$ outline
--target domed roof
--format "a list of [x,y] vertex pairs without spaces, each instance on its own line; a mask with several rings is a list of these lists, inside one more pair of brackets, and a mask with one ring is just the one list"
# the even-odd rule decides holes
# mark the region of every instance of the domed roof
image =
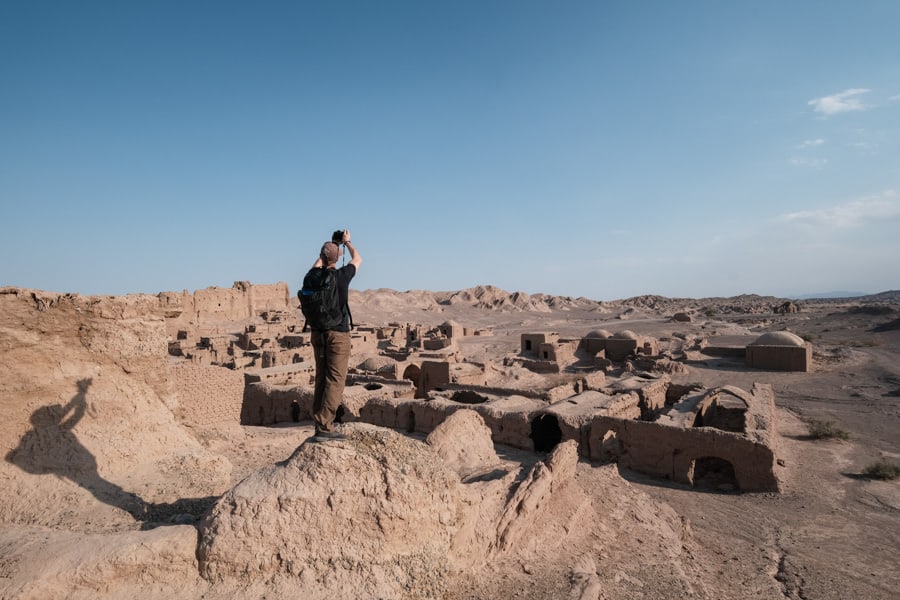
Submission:
[[764,334],[757,338],[751,345],[764,346],[781,346],[802,347],[804,344],[804,340],[795,334],[785,331],[777,331]]
[[608,339],[612,335],[609,331],[602,329],[598,329],[600,330],[595,330],[591,331],[585,335],[585,338],[591,338]]
[[635,340],[639,339],[637,334],[629,330],[624,330],[619,332],[618,332],[612,336],[614,340],[615,339]]
[[375,372],[384,371],[392,369],[395,362],[394,360],[388,357],[380,356],[373,356],[375,357],[370,357],[363,361],[358,367],[360,369],[369,372]]

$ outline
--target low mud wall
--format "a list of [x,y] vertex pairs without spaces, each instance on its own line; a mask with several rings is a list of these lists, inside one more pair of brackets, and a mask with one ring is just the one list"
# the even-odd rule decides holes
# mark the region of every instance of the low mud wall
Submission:
[[593,419],[589,438],[589,455],[592,460],[616,459],[621,467],[689,484],[694,484],[694,469],[697,460],[713,457],[727,461],[732,466],[738,488],[743,491],[778,491],[779,487],[774,471],[776,459],[773,449],[767,445],[739,434],[706,427],[685,429],[648,422],[598,416]]

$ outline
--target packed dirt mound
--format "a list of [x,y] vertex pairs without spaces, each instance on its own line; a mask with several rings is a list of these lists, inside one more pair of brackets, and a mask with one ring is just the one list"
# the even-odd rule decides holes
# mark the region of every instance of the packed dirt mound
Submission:
[[426,442],[440,455],[446,465],[457,473],[464,479],[483,473],[497,467],[500,462],[492,443],[489,430],[480,414],[471,410],[459,410],[452,414],[426,438]]
[[543,460],[529,466],[501,460],[490,443],[490,432],[476,412],[460,409],[433,431],[425,442],[360,422],[345,425],[346,441],[304,442],[289,459],[251,475],[220,500],[200,530],[199,569],[216,594],[260,592],[271,598],[291,598],[302,588],[304,598],[360,597],[371,598],[529,598],[568,597],[588,599],[629,597],[642,588],[664,589],[665,594],[707,596],[690,549],[694,550],[689,528],[671,508],[652,501],[621,478],[613,466],[597,468],[579,462],[577,444],[572,440],[559,445]]
[[216,505],[201,532],[199,551],[201,575],[213,582],[246,579],[257,582],[286,577],[299,579],[305,598],[333,598],[351,589],[356,597],[398,597],[405,590],[416,589],[415,597],[438,597],[448,568],[447,559],[453,534],[461,519],[458,480],[429,446],[388,430],[362,424],[347,425],[348,440],[303,443],[287,461],[253,474],[227,493]]
[[[306,598],[330,598],[352,589],[357,597],[414,598],[442,598],[456,575],[501,557],[515,555],[522,540],[553,504],[549,498],[573,481],[578,460],[576,443],[561,444],[545,462],[538,462],[523,475],[500,461],[490,443],[490,431],[474,411],[459,411],[430,434],[426,444],[384,428],[358,423],[345,425],[347,440],[303,443],[288,460],[251,475],[222,498],[202,526],[198,553],[201,574],[213,584],[228,586],[264,584],[281,595],[301,584]],[[467,475],[464,483],[451,467]]]
[[96,600],[100,598],[121,598],[160,599],[201,597],[208,586],[197,572],[196,550],[197,534],[195,527],[184,525],[158,528],[154,530],[99,534],[91,534],[55,531],[40,527],[10,526],[0,529],[0,599],[43,600],[55,598],[70,600]]

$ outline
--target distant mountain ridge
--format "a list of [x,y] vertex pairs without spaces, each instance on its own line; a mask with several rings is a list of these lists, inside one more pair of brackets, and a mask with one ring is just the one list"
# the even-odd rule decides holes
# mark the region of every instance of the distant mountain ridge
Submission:
[[900,290],[890,290],[872,294],[848,292],[837,292],[806,295],[802,297],[797,297],[798,300],[854,300],[864,302],[891,302],[900,300]]
[[830,292],[823,292],[793,296],[791,297],[798,300],[817,299],[833,299],[856,298],[868,295],[867,293],[863,292],[841,291],[834,291]]
[[402,292],[384,288],[374,290],[356,291],[351,290],[351,297],[355,300],[377,309],[389,309],[404,306],[414,306],[424,309],[462,305],[480,309],[516,312],[549,312],[553,310],[582,309],[594,309],[601,310],[604,303],[586,298],[577,298],[520,292],[511,293],[491,285],[482,285],[458,291],[434,291],[414,290]]
[[[592,310],[605,313],[614,307],[626,307],[638,310],[669,311],[694,309],[699,310],[714,306],[721,312],[765,312],[792,300],[785,297],[765,296],[746,294],[731,297],[673,298],[650,294],[612,301],[599,301],[582,297],[558,296],[540,293],[508,292],[493,285],[481,285],[457,291],[440,291],[412,290],[402,292],[386,288],[360,291],[351,290],[352,299],[374,309],[389,310],[405,307],[414,307],[425,310],[456,306],[465,306],[485,310],[496,310],[506,312],[550,312],[556,310]],[[862,302],[887,302],[900,301],[900,291],[888,291],[877,294],[833,298],[829,295],[821,297],[807,297],[806,301],[821,301],[846,298]]]

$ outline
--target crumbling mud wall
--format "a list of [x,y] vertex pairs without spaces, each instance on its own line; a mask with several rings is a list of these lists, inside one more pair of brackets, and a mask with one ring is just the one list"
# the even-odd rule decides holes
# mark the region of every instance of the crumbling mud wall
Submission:
[[622,467],[688,484],[694,484],[696,462],[709,458],[722,459],[732,466],[736,487],[742,491],[779,491],[779,484],[774,472],[776,456],[770,446],[749,439],[742,435],[710,428],[685,429],[648,422],[618,419],[613,417],[599,416],[593,420],[590,436],[590,451],[592,459],[601,460],[610,456],[603,451],[604,445],[608,447],[612,438],[608,437],[611,432],[618,447],[617,455],[618,464]]
[[599,414],[614,416],[624,419],[635,419],[641,417],[640,396],[634,391],[612,396],[598,391],[587,391],[571,397],[565,402],[555,403],[529,415],[530,429],[529,436],[532,448],[537,451],[550,451],[561,441],[574,440],[578,442],[579,454],[589,457],[589,437],[592,419]]
[[504,398],[485,399],[484,403],[459,402],[443,397],[435,397],[426,402],[416,402],[411,407],[414,423],[414,431],[429,434],[450,415],[458,410],[471,409],[480,415],[491,432],[494,442],[520,448],[532,449],[531,438],[530,418],[531,414],[546,407],[545,402],[520,396],[513,396]]
[[800,347],[750,345],[746,347],[745,357],[746,365],[752,368],[770,370],[807,372],[811,370],[812,364],[812,345],[807,343]]
[[747,407],[744,418],[745,428],[744,432],[726,431],[712,427],[684,427],[670,421],[654,422],[625,419],[607,415],[598,415],[591,420],[588,453],[591,459],[601,461],[616,461],[622,467],[689,484],[699,484],[701,478],[708,477],[712,485],[727,489],[731,487],[744,491],[779,491],[779,484],[776,474],[776,439],[774,415],[774,401],[770,385],[756,384],[750,393],[729,386],[711,392],[695,406],[697,412],[707,409],[718,395],[724,394],[735,399],[743,399]]
[[[397,416],[409,411],[401,407],[413,398],[415,388],[411,382],[387,380],[359,382],[350,377],[344,391],[343,400],[339,413],[339,421],[344,422],[362,421],[391,428],[410,431],[408,418]],[[314,390],[313,386],[279,385],[260,382],[250,384],[245,387],[239,421],[243,425],[269,425],[281,422],[311,421],[313,414]]]
[[812,369],[812,345],[793,333],[785,331],[777,331],[764,334],[746,346],[745,361],[747,365],[752,368],[785,371],[797,371],[806,372]]
[[241,425],[269,425],[281,422],[289,422],[297,420],[308,420],[312,418],[313,388],[309,386],[291,386],[268,384],[263,382],[249,384],[245,387],[239,420]]
[[241,372],[217,366],[205,366],[186,363],[171,364],[168,371],[174,399],[170,402],[179,421],[189,425],[200,426],[214,424],[235,424],[239,422],[243,403],[244,391],[244,376]]
[[254,284],[244,281],[237,281],[232,288],[210,287],[190,293],[186,290],[182,292],[162,292],[157,296],[160,307],[166,315],[169,321],[170,335],[174,336],[174,331],[180,326],[188,324],[199,324],[229,321],[240,322],[269,311],[283,311],[292,310],[290,289],[286,283],[280,282],[273,284]]

